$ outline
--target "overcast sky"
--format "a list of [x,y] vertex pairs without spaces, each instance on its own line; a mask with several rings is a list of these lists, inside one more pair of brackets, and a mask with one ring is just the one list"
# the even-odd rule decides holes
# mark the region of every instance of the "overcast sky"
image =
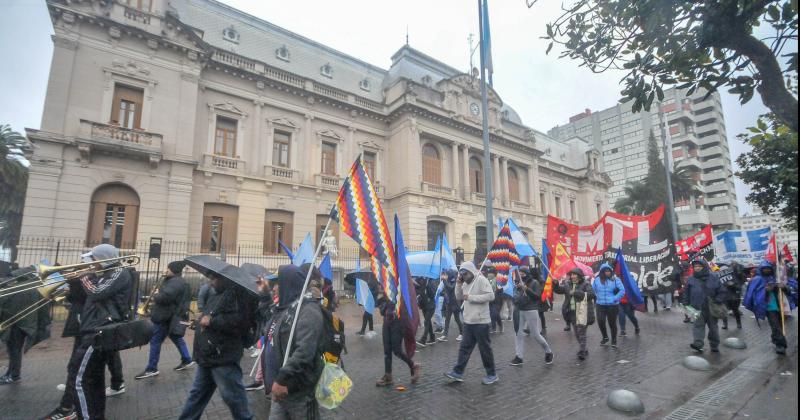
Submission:
[[[468,37],[470,33],[477,35],[477,2],[465,0],[406,0],[402,1],[348,0],[331,1],[309,0],[225,0],[227,4],[382,68],[389,68],[391,55],[405,43],[407,32],[410,45],[456,68],[468,71],[470,60]],[[557,60],[557,49],[545,56],[546,42],[540,39],[546,23],[557,17],[560,1],[542,0],[530,10],[523,0],[493,0],[490,5],[495,88],[504,101],[516,110],[527,125],[543,131],[567,122],[569,117],[585,109],[600,110],[614,105],[620,97],[619,73],[595,74],[567,59]],[[44,0],[5,0],[0,20],[0,55],[5,63],[0,68],[0,124],[11,124],[14,129],[39,128],[52,52],[52,28]],[[722,92],[723,107],[733,160],[747,149],[736,137],[761,114],[768,112],[758,96],[742,107],[736,97]],[[746,187],[737,178],[736,183],[740,212],[746,213],[751,207],[744,202]]]

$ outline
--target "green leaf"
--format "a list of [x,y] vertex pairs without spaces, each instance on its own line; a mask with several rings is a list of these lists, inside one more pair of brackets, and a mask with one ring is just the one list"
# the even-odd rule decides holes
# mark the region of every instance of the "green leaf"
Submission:
[[771,20],[776,22],[780,20],[780,11],[777,6],[773,4],[774,5],[770,5],[767,9],[767,13],[769,16]]

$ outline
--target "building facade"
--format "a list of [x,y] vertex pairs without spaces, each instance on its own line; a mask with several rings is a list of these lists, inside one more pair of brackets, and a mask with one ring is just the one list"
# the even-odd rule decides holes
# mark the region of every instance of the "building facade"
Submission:
[[717,230],[733,229],[739,225],[737,198],[734,186],[731,158],[719,94],[714,93],[706,98],[705,92],[698,91],[689,96],[677,88],[664,91],[664,101],[653,104],[651,111],[632,112],[633,101],[618,104],[613,107],[597,112],[588,110],[571,118],[568,124],[551,129],[548,133],[559,140],[577,136],[587,139],[601,151],[606,171],[614,183],[609,190],[611,208],[617,199],[623,196],[626,183],[643,179],[648,172],[647,155],[647,142],[652,131],[661,146],[663,121],[668,121],[673,164],[675,168],[687,167],[697,183],[697,192],[688,200],[682,200],[674,203],[678,218],[679,232],[682,237],[690,235],[710,223]]
[[741,217],[741,225],[742,229],[747,230],[762,229],[760,228],[771,227],[775,233],[778,246],[781,250],[785,244],[787,245],[795,258],[797,258],[798,246],[798,231],[785,228],[785,221],[779,217],[757,211],[753,213],[747,213]]
[[[213,0],[49,1],[48,5],[55,33],[53,58],[41,128],[26,130],[35,145],[22,230],[24,236],[85,238],[86,244],[108,242],[121,246],[153,237],[197,243],[203,252],[234,252],[236,243],[261,244],[266,254],[279,252],[279,242],[296,246],[308,231],[319,238],[342,181],[355,159],[362,154],[388,217],[399,214],[407,245],[428,249],[439,234],[447,234],[452,247],[471,251],[486,240],[484,170],[494,173],[494,203],[497,217],[513,217],[534,242],[542,238],[548,212],[579,223],[589,223],[608,208],[607,190],[610,181],[603,171],[599,150],[583,140],[558,141],[524,125],[518,115],[490,89],[489,110],[492,151],[491,167],[483,167],[479,81],[406,45],[397,51],[388,70],[376,67]],[[346,247],[356,245],[332,227],[331,232]]]

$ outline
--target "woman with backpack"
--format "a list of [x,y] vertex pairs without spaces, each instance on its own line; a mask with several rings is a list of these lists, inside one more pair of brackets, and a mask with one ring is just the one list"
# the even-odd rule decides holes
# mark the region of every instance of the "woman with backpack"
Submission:
[[543,288],[543,284],[535,279],[530,275],[520,277],[518,270],[513,275],[514,287],[514,294],[512,300],[514,305],[513,316],[514,329],[516,334],[515,349],[517,353],[510,363],[513,367],[523,365],[524,345],[525,334],[521,325],[523,321],[527,322],[528,329],[533,337],[540,345],[545,352],[545,364],[552,364],[553,360],[553,353],[545,338],[541,335],[540,322],[538,315],[538,310],[543,303],[541,299]]
[[593,324],[595,319],[594,306],[594,302],[595,296],[594,291],[590,283],[586,281],[583,273],[579,268],[575,268],[568,273],[568,279],[563,280],[559,283],[554,285],[554,293],[565,294],[565,310],[563,311],[566,315],[565,319],[569,324],[574,326],[575,335],[579,344],[578,359],[583,361],[588,356],[587,343],[587,330],[588,326]]

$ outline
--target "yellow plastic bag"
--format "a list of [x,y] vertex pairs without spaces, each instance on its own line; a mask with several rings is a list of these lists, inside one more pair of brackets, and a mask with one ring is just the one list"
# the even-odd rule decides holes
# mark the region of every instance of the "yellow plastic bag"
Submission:
[[327,409],[333,409],[339,406],[345,399],[348,395],[352,387],[352,381],[338,364],[328,363],[326,362],[319,380],[316,387],[316,391],[315,395],[319,405]]

